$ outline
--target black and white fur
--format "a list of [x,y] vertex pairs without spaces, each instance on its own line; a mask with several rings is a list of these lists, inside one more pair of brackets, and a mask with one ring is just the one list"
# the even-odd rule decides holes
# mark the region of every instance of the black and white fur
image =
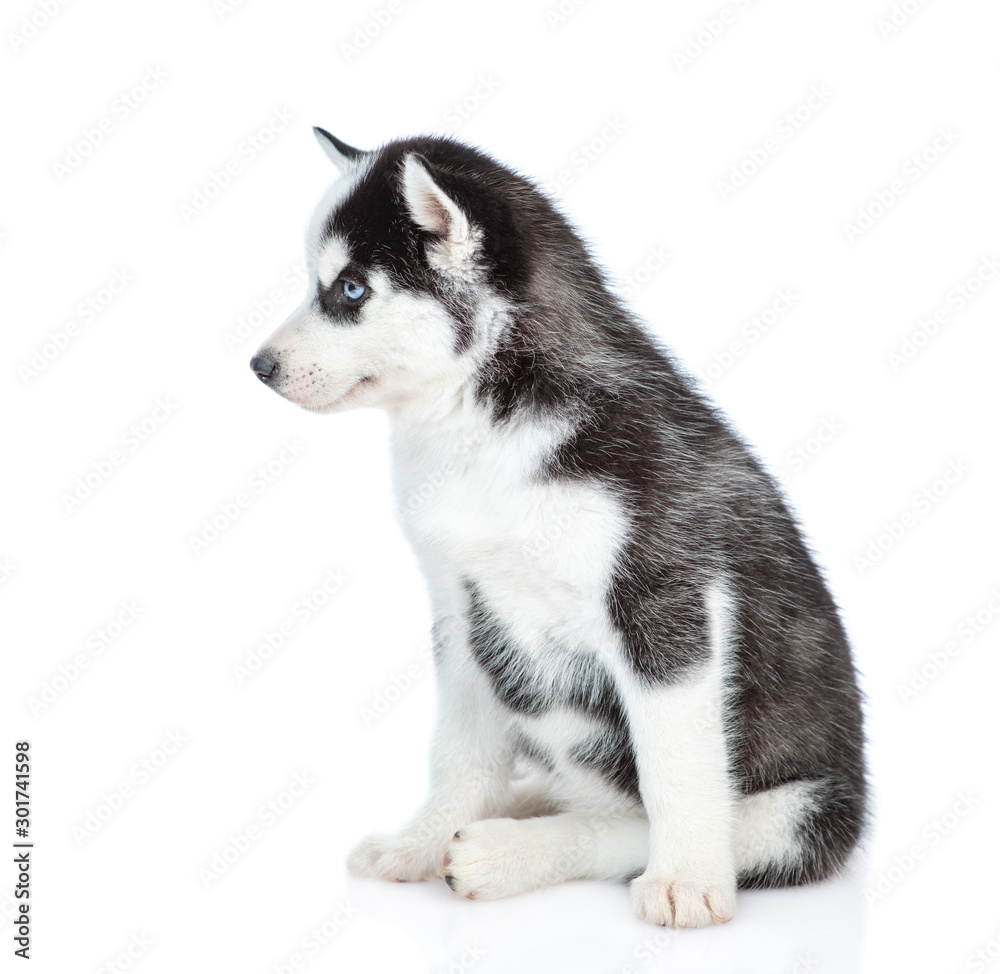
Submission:
[[250,364],[261,380],[292,402],[321,413],[377,405],[391,414],[395,482],[402,518],[430,587],[440,708],[432,751],[432,788],[423,806],[398,834],[369,837],[350,854],[349,867],[356,875],[399,881],[444,878],[457,894],[490,899],[576,878],[630,880],[635,912],[648,921],[685,928],[727,921],[734,915],[737,889],[805,883],[833,875],[857,843],[866,817],[860,694],[839,614],[776,487],[738,437],[624,308],[568,223],[532,184],[473,148],[445,138],[415,138],[360,152],[317,128],[316,136],[341,173],[315,212],[308,234],[309,293],[300,308],[269,338]]

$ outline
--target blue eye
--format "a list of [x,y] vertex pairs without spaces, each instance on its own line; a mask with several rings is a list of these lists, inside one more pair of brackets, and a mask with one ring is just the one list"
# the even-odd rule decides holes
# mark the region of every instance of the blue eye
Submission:
[[[337,277],[328,287],[320,286],[318,296],[319,303],[324,312],[334,320],[341,323],[350,322],[359,320],[362,308],[372,295],[370,288],[349,277]],[[353,270],[349,269],[344,272],[353,274]]]
[[364,286],[348,280],[342,280],[342,294],[350,301],[357,301],[361,299],[368,289]]

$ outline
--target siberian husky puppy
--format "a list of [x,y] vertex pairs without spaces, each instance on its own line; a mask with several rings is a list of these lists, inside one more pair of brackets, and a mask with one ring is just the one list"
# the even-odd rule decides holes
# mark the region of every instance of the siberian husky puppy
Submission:
[[630,881],[634,912],[650,922],[685,928],[724,922],[734,916],[738,889],[808,883],[835,874],[857,843],[866,818],[861,696],[838,611],[776,486],[735,433],[621,303],[569,223],[533,184],[472,147],[444,138],[411,138],[363,152],[316,128],[317,139],[341,173],[316,210],[308,234],[309,291],[303,303],[255,355],[250,365],[261,381],[297,405],[323,413],[378,405],[391,415],[395,483],[403,526],[426,575],[433,615],[433,647],[440,706],[431,754],[432,784],[428,798],[401,832],[367,838],[348,857],[353,874],[396,882],[442,878],[461,897],[491,899],[578,878]]

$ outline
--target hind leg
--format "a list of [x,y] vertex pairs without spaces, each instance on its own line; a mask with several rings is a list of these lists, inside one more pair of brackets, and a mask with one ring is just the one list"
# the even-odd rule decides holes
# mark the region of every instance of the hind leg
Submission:
[[498,810],[497,815],[516,819],[524,819],[542,816],[553,816],[562,810],[558,801],[552,797],[547,779],[543,774],[511,780],[509,794],[505,800],[503,810]]
[[803,859],[803,845],[801,827],[816,805],[813,797],[815,782],[793,781],[766,791],[743,797],[740,801],[736,839],[737,863],[741,881],[740,886],[746,886],[746,877],[782,876],[793,874],[800,869]]
[[[625,880],[645,871],[649,860],[649,822],[641,809],[627,815],[603,816],[569,812],[552,815],[543,811],[552,804],[542,787],[528,779],[507,811],[512,817],[481,820],[459,829],[449,844],[439,873],[456,893],[471,899],[495,899],[576,879]],[[802,827],[820,805],[821,782],[796,781],[740,799],[737,805],[735,843],[736,864],[742,885],[780,885],[799,875],[806,855]]]
[[863,780],[859,785],[833,775],[824,778],[793,781],[741,799],[737,843],[740,888],[761,888],[801,884],[826,879],[838,872],[858,842],[864,823]]
[[576,879],[622,880],[642,870],[648,857],[648,823],[642,814],[611,816],[566,812],[560,814],[523,819],[499,818],[474,822],[456,832],[446,851],[440,874],[454,892],[470,899],[495,899]]

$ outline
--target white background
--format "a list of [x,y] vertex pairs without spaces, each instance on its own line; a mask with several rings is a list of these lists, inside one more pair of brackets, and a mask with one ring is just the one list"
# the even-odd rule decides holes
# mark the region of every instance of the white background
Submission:
[[[189,0],[170,4],[48,2],[3,7],[0,256],[6,365],[1,389],[3,746],[13,776],[13,742],[30,739],[33,764],[33,968],[37,971],[238,971],[308,970],[798,972],[1000,970],[997,900],[997,559],[996,361],[1000,283],[985,277],[1000,252],[997,8],[984,0],[647,4],[624,2],[474,4],[428,0],[377,4]],[[818,888],[741,894],[739,916],[724,928],[669,934],[633,920],[625,887],[580,883],[496,903],[458,901],[443,884],[396,886],[348,879],[343,856],[361,834],[400,824],[421,799],[435,692],[425,651],[428,615],[423,583],[394,520],[383,415],[310,416],[263,389],[246,363],[301,297],[302,229],[333,173],[309,131],[317,123],[364,149],[402,135],[438,131],[471,141],[552,188],[640,314],[708,388],[787,488],[845,614],[866,693],[877,819],[866,850],[846,877]],[[13,865],[0,868],[0,916],[5,970],[12,946]],[[284,623],[286,642],[241,684],[235,671]],[[795,301],[762,335],[753,322],[785,290]],[[132,602],[138,615],[109,645],[97,636]],[[198,554],[192,545],[214,516],[224,527]],[[14,842],[12,796],[0,817],[3,843]],[[734,193],[721,187],[741,165],[751,174]],[[98,486],[78,504],[66,501],[88,476]],[[226,524],[225,510],[244,491],[251,502]],[[205,871],[227,853],[232,863],[206,884]],[[116,295],[101,291],[116,274],[130,282]]]

